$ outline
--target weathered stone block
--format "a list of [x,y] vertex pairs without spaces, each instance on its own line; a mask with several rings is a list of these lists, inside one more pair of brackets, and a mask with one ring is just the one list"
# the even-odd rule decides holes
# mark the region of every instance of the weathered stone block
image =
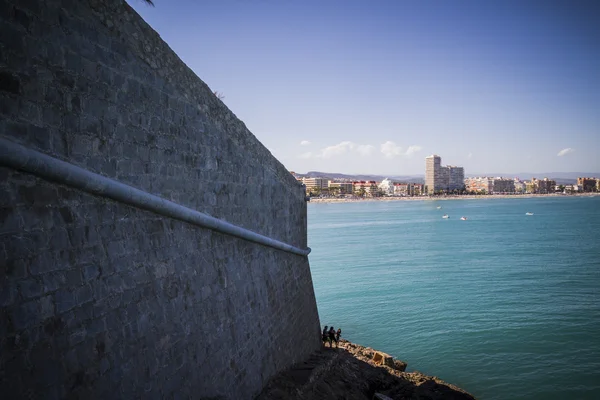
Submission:
[[54,230],[52,235],[49,239],[49,243],[48,244],[52,249],[57,250],[66,250],[71,248],[72,246],[66,229],[59,228]]
[[22,295],[24,299],[28,299],[40,296],[43,292],[43,285],[39,281],[34,278],[30,278],[28,279],[19,281],[19,291],[21,295]]
[[96,279],[89,283],[91,287],[93,292],[93,296],[96,301],[97,302],[107,297],[110,293],[103,279]]
[[9,306],[13,304],[16,296],[16,291],[17,293],[16,287],[9,283],[5,281],[6,282],[0,282],[0,306],[4,307]]
[[64,289],[57,291],[54,295],[55,297],[56,313],[61,314],[74,308],[77,304],[77,299],[75,293],[71,290],[65,290]]
[[38,304],[36,300],[33,300],[22,304],[14,308],[10,313],[12,322],[16,330],[21,330],[29,327],[34,325],[37,321],[38,309]]
[[20,259],[11,259],[6,262],[6,276],[16,280],[26,278],[28,275],[28,271],[27,267],[28,263],[28,260]]
[[72,288],[76,288],[82,285],[83,282],[81,272],[79,268],[75,268],[77,269],[72,269],[64,272],[66,286]]
[[100,275],[100,270],[97,264],[87,264],[82,267],[83,279],[87,282],[92,280],[96,278]]
[[39,275],[45,273],[58,270],[64,268],[64,266],[59,265],[56,260],[51,253],[46,252],[39,255],[33,258],[29,267],[31,274],[35,275]]
[[80,305],[84,304],[91,301],[93,298],[93,293],[91,288],[89,285],[85,285],[75,289],[75,292],[77,300],[77,304]]

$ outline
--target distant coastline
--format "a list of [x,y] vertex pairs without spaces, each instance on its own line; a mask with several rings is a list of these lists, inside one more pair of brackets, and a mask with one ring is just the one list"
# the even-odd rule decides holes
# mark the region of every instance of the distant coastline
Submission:
[[428,201],[461,200],[474,200],[497,199],[514,199],[537,198],[541,198],[545,197],[552,198],[575,197],[593,197],[600,196],[600,193],[580,193],[576,194],[531,194],[509,195],[457,195],[435,196],[392,197],[367,197],[363,198],[359,197],[340,198],[326,197],[321,198],[317,197],[312,197],[310,200],[311,203],[335,203],[358,202],[385,201]]

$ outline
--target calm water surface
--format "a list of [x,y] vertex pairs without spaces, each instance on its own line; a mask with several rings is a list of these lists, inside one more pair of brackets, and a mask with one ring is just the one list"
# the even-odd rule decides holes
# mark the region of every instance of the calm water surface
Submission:
[[[564,198],[367,202],[308,205],[310,260],[321,323],[343,328],[343,336],[352,341],[384,351],[407,362],[410,370],[417,370],[460,386],[480,399],[600,399],[600,197]],[[446,220],[441,218],[445,212],[451,217]]]

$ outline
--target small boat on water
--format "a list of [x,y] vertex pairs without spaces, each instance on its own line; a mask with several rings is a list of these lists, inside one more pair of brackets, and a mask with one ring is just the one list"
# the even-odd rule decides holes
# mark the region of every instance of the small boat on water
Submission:
[[524,214],[530,216],[535,214],[531,212],[530,212],[526,212],[526,214]]
[[442,218],[444,219],[448,219],[450,217],[446,214],[444,214]]
[[437,206],[437,209],[441,209],[442,207],[441,206]]
[[462,220],[467,220],[467,217],[463,216],[459,219]]

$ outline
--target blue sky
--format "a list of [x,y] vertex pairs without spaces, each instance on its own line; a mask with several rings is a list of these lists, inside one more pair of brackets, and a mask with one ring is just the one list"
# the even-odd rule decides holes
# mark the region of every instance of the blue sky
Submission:
[[433,153],[441,155],[443,164],[464,165],[466,174],[492,172],[600,172],[600,2],[575,0],[503,1],[457,0],[453,1],[349,0],[222,0],[216,1],[156,0],[153,8],[138,0],[128,1],[202,80],[225,96],[223,101],[288,169],[302,173],[312,170],[332,172],[395,175],[424,174],[425,157]]

